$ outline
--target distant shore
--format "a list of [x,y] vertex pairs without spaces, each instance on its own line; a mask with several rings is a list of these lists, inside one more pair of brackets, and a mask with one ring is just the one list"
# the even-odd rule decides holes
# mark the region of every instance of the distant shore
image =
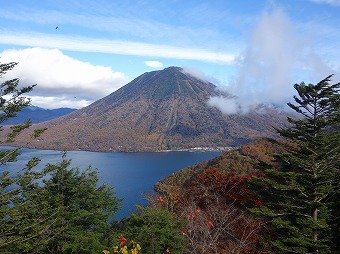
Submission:
[[195,147],[191,148],[182,148],[167,150],[161,150],[161,152],[172,152],[177,151],[194,152],[220,152],[227,151],[237,148],[235,147]]

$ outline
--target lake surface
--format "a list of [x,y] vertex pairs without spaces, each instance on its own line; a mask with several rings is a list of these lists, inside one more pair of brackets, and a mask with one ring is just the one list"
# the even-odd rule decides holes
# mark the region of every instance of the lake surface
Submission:
[[[100,183],[105,183],[113,187],[117,197],[123,198],[122,209],[116,213],[115,218],[119,220],[135,211],[135,205],[144,205],[147,203],[142,193],[152,192],[155,183],[174,172],[186,167],[218,156],[221,152],[164,152],[142,153],[109,153],[81,151],[68,151],[67,158],[72,160],[71,167],[77,167],[81,169],[86,169],[90,164],[93,168],[97,168],[99,173]],[[41,159],[40,167],[42,167],[47,163],[55,163],[62,160],[62,151],[47,150],[29,149],[23,148],[17,162],[3,166],[0,170],[15,170],[26,164],[28,160],[35,156]]]

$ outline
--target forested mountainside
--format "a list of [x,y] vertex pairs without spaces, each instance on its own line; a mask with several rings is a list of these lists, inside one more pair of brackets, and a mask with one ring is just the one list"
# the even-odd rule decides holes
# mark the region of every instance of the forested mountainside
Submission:
[[[86,107],[59,118],[32,127],[35,128],[49,127],[47,131],[39,140],[31,143],[30,147],[67,150],[76,149],[99,151],[152,151],[198,147],[221,147],[238,146],[246,143],[255,138],[265,136],[273,136],[275,132],[271,126],[285,126],[287,123],[285,115],[273,109],[264,109],[259,113],[254,111],[244,115],[224,115],[217,108],[207,105],[208,98],[221,94],[214,84],[196,78],[186,73],[180,67],[170,67],[163,70],[145,73],[135,79],[118,90]],[[26,138],[22,135],[17,138],[17,143],[22,144]]]

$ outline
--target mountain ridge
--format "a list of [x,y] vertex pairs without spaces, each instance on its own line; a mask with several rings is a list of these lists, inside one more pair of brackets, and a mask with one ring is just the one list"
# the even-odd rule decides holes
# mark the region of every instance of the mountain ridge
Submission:
[[54,119],[55,118],[68,114],[76,110],[77,109],[68,108],[46,109],[40,107],[34,106],[25,107],[22,111],[18,112],[16,117],[10,119],[4,122],[3,121],[3,125],[11,125],[20,124],[22,123],[29,118],[30,118],[33,124],[42,122]]

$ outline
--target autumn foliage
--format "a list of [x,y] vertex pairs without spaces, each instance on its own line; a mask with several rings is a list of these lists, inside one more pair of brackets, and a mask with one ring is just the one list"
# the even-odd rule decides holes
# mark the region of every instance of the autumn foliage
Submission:
[[261,206],[261,200],[254,198],[250,190],[246,186],[247,181],[251,180],[252,174],[238,175],[233,172],[225,173],[213,167],[193,176],[188,184],[181,203],[180,213],[183,218],[187,213],[188,222],[185,234],[190,238],[191,246],[199,247],[206,253],[254,253],[258,250],[257,245],[265,224],[263,220],[256,218],[246,211],[245,206]]
[[[141,252],[141,246],[133,240],[132,240],[128,243],[127,244],[127,240],[122,233],[117,237],[120,243],[112,248],[113,253],[132,254],[140,254]],[[102,253],[106,254],[110,254],[111,252],[108,250],[103,250]]]
[[217,205],[225,205],[227,206],[231,204],[239,208],[243,204],[248,204],[254,206],[258,206],[262,204],[259,198],[257,199],[253,197],[254,193],[251,192],[246,186],[247,181],[250,181],[253,174],[249,174],[239,175],[233,172],[224,173],[215,168],[211,168],[199,174],[196,174],[188,184],[184,199],[192,199],[201,209],[205,209],[210,206]]
[[[252,164],[258,156],[256,153],[257,149],[264,150],[268,150],[273,148],[263,145],[243,147],[236,151],[229,151],[228,154],[223,154],[214,161],[205,162],[191,169],[191,174],[186,171],[173,175],[156,185],[156,189],[159,195],[153,201],[154,205],[164,206],[170,210],[185,221],[185,225],[182,229],[182,235],[186,237],[189,243],[188,253],[264,253],[269,250],[260,245],[260,239],[267,231],[267,222],[255,216],[247,210],[248,208],[261,206],[262,202],[260,196],[248,188],[248,184],[254,176],[259,177],[264,177],[261,171],[255,170]],[[228,156],[234,158],[239,164],[230,165],[229,169],[222,167],[224,158]],[[238,170],[238,166],[243,166],[248,165],[248,169],[246,172]],[[270,156],[258,160],[266,159],[270,163]],[[253,158],[249,157],[249,153],[253,153]],[[243,157],[243,161],[239,159]]]

